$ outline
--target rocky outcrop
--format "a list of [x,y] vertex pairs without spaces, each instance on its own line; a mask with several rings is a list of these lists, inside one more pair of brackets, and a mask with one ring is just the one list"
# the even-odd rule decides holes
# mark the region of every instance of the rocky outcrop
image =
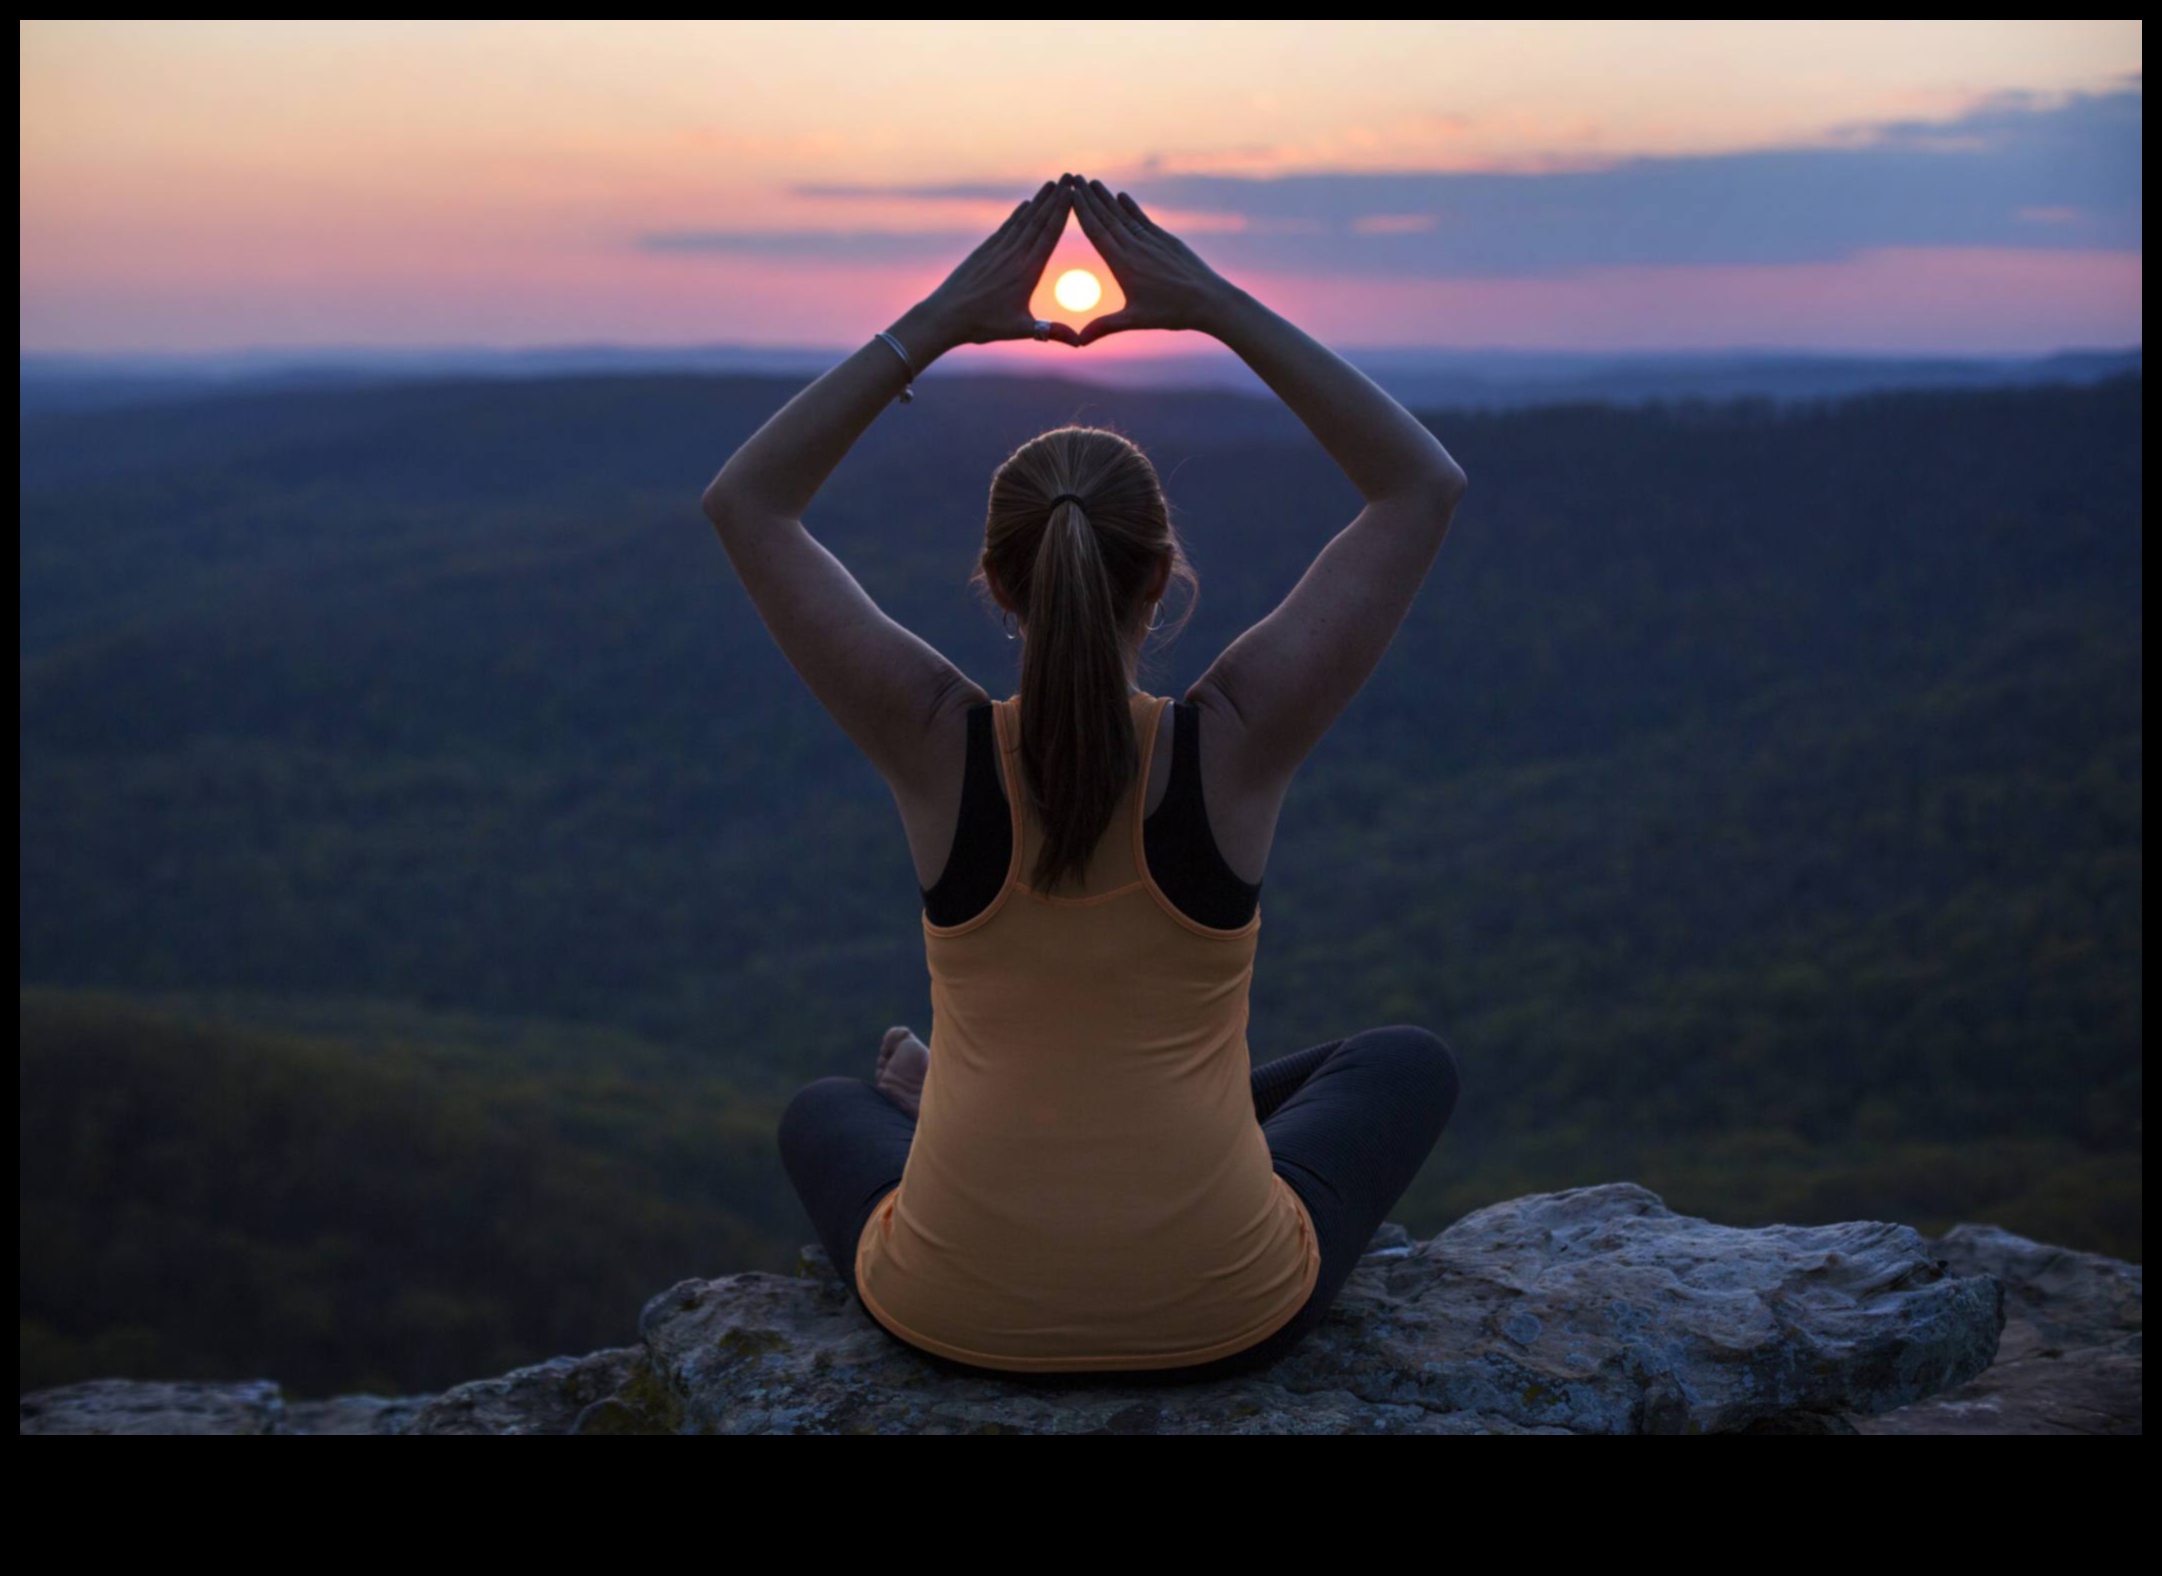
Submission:
[[19,1434],[180,1435],[265,1435],[280,1432],[286,1404],[276,1383],[265,1381],[219,1384],[108,1379],[88,1382],[22,1397],[19,1404]]
[[1386,1241],[1357,1272],[1322,1331],[1267,1371],[1199,1386],[990,1378],[932,1362],[885,1338],[832,1279],[747,1275],[681,1285],[649,1303],[640,1323],[654,1398],[641,1414],[653,1427],[697,1432],[1688,1433],[1776,1429],[1820,1432],[1848,1413],[1880,1413],[1966,1382],[1989,1366],[2001,1324],[2001,1294],[1993,1279],[1947,1274],[1914,1231],[1875,1223],[1739,1230],[1676,1215],[1640,1187],[1615,1185],[1519,1199],[1470,1215],[1430,1242]]
[[1273,1368],[1205,1385],[1167,1386],[1122,1377],[1009,1379],[957,1369],[899,1346],[863,1316],[814,1249],[796,1278],[753,1273],[679,1284],[646,1306],[639,1345],[545,1363],[422,1399],[289,1402],[269,1383],[214,1385],[100,1381],[23,1398],[23,1433],[1240,1433],[2137,1432],[2140,1425],[2140,1268],[2031,1243],[1990,1227],[1961,1227],[1934,1244],[1903,1227],[1875,1223],[1736,1229],[1676,1215],[1643,1188],[1613,1185],[1517,1199],[1471,1214],[1428,1243],[1384,1227],[1321,1330]]
[[426,1398],[343,1397],[325,1401],[289,1401],[272,1381],[217,1383],[99,1380],[25,1396],[19,1403],[20,1434],[169,1435],[390,1435],[404,1432]]
[[[405,1432],[459,1435],[548,1435],[610,1431],[597,1425],[611,1402],[620,1407],[626,1394],[636,1395],[647,1376],[645,1354],[634,1348],[607,1350],[578,1358],[560,1357],[504,1376],[462,1384],[423,1404],[408,1422]],[[595,1414],[588,1427],[578,1426],[589,1411]],[[663,1431],[640,1427],[639,1432]]]
[[2143,1266],[2048,1246],[1987,1225],[1960,1225],[1932,1245],[1954,1274],[1992,1277],[2005,1288],[2007,1320],[1995,1363],[1976,1380],[1893,1412],[1857,1421],[1862,1433],[1941,1434],[2141,1434],[2143,1427]]

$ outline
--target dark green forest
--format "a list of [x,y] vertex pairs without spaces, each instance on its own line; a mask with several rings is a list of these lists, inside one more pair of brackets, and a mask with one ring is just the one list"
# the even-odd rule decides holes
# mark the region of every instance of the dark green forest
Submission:
[[478,1043],[374,1033],[333,1041],[175,1020],[112,1002],[24,992],[20,1012],[23,1313],[20,1362],[26,1387],[56,1375],[274,1372],[298,1390],[447,1383],[628,1335],[628,1319],[664,1277],[716,1265],[772,1264],[778,1223],[795,1207],[771,1154],[772,1104],[745,1097],[711,1069],[616,1035],[522,1032],[514,1055]]
[[[421,1387],[629,1337],[640,1299],[680,1276],[784,1263],[805,1234],[769,1146],[771,1115],[797,1079],[865,1068],[884,1025],[928,1016],[912,874],[887,795],[771,648],[695,506],[706,477],[790,389],[784,380],[641,376],[288,392],[20,418],[21,1384],[105,1373],[275,1375],[304,1389]],[[1421,1021],[1449,1039],[1466,1077],[1459,1115],[1402,1213],[1420,1231],[1523,1190],[1629,1176],[1717,1219],[1976,1218],[2133,1258],[2141,1254],[2142,384],[2130,377],[2087,388],[1886,394],[1815,406],[1568,407],[1430,418],[1473,482],[1428,590],[1380,672],[1295,785],[1266,885],[1252,1045],[1262,1058],[1377,1022]],[[954,378],[884,418],[823,496],[811,522],[889,609],[1002,693],[1014,651],[966,589],[990,469],[1016,441],[1071,418],[1119,425],[1157,457],[1204,585],[1194,621],[1152,677],[1176,691],[1285,590],[1357,503],[1314,444],[1269,405],[1237,397]]]

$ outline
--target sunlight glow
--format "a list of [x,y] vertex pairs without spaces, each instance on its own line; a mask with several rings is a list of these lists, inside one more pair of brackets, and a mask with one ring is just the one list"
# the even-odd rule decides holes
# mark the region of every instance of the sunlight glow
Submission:
[[1087,269],[1075,268],[1061,274],[1054,286],[1054,296],[1060,305],[1070,311],[1085,312],[1096,306],[1102,297],[1102,287],[1094,274]]

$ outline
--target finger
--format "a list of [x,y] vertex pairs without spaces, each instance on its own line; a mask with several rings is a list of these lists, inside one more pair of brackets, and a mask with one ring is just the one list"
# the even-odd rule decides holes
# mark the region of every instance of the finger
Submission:
[[[994,341],[1035,340],[1038,320],[1024,312],[1004,321],[1002,328],[990,337]],[[1074,329],[1062,323],[1050,322],[1045,338],[1077,347],[1081,342]]]
[[1029,203],[1025,201],[1018,205],[1007,217],[986,239],[981,248],[986,250],[1000,245],[1009,239],[1029,208]]
[[1031,202],[1029,214],[1021,227],[1020,237],[1026,244],[1033,245],[1044,229],[1055,221],[1062,221],[1069,204],[1069,194],[1063,183],[1048,183]]
[[1143,210],[1136,200],[1127,193],[1121,191],[1116,197],[1117,204],[1139,228],[1147,232],[1159,234],[1165,233]]
[[1006,220],[988,240],[985,246],[1004,252],[1016,245],[1033,219],[1044,194],[1041,188],[1037,193],[1019,203]]
[[1108,227],[1119,244],[1124,246],[1130,255],[1137,255],[1152,242],[1152,237],[1148,229],[1137,221],[1120,205],[1109,188],[1097,181],[1095,195]]
[[1063,191],[1059,182],[1047,180],[1025,204],[1027,215],[1023,222],[1024,229],[1037,220]]
[[1126,239],[1122,232],[1114,228],[1092,182],[1082,182],[1075,187],[1075,212],[1088,239],[1114,268],[1126,250]]
[[1101,250],[1101,239],[1105,234],[1102,220],[1094,202],[1092,193],[1086,181],[1077,179],[1070,190],[1073,211],[1089,240]]
[[1085,347],[1110,335],[1135,329],[1143,326],[1134,320],[1134,314],[1126,311],[1121,311],[1096,318],[1082,327],[1076,341],[1077,346]]
[[1072,206],[1070,192],[1062,186],[1039,215],[1023,243],[1028,266],[1031,270],[1040,271],[1056,248],[1065,231]]

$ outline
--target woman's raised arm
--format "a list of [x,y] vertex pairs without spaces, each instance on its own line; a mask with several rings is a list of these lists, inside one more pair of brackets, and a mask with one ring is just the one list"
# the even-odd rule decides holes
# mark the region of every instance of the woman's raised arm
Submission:
[[1131,198],[1092,181],[1076,184],[1075,213],[1117,278],[1128,303],[1123,310],[1084,326],[1082,344],[1131,328],[1193,329],[1208,333],[1236,352],[1318,439],[1366,501],[1363,511],[1330,541],[1281,605],[1229,645],[1189,696],[1211,714],[1202,736],[1211,777],[1231,794],[1267,801],[1269,819],[1293,773],[1375,669],[1423,581],[1465,489],[1464,473],[1432,433],[1357,369],[1208,268],[1184,243],[1151,221]]
[[[898,320],[890,330],[907,357],[877,337],[798,394],[732,456],[703,494],[703,507],[769,631],[799,675],[904,801],[942,786],[942,778],[960,771],[963,710],[983,693],[931,646],[884,614],[842,564],[804,528],[802,517],[831,472],[914,374],[957,345],[1032,336],[1028,299],[1065,225],[1071,204],[1068,182],[1050,182],[1016,210],[933,294]],[[1055,324],[1052,336],[1076,344],[1072,330]]]

